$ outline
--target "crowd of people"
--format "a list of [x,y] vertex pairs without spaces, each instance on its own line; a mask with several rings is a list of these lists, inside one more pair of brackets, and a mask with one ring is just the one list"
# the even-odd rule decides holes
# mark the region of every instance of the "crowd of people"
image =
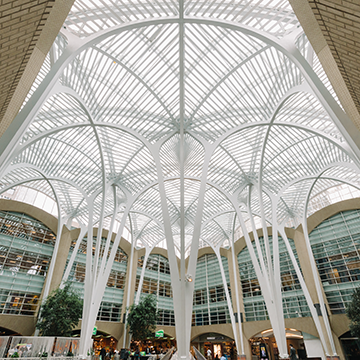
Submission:
[[147,346],[142,349],[138,347],[129,349],[121,349],[121,351],[115,350],[117,349],[106,348],[103,346],[100,351],[99,356],[99,360],[127,360],[130,358],[133,360],[140,360],[140,356],[156,357],[154,358],[159,359],[165,354],[166,354],[169,349],[160,347],[155,347],[153,346],[149,347]]
[[217,352],[213,358],[213,356],[212,352],[210,348],[208,348],[206,352],[206,354],[207,360],[231,360],[232,358],[233,357],[226,354],[224,353],[226,352],[222,352],[220,358],[218,353]]
[[8,352],[8,357],[21,357],[23,353],[27,352],[27,348],[25,347],[16,346],[16,348],[10,348]]

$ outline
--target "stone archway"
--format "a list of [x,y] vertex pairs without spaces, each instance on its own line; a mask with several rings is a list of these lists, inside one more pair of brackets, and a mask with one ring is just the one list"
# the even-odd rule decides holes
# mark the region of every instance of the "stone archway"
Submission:
[[231,338],[223,334],[210,332],[212,333],[204,333],[192,339],[191,345],[198,349],[204,356],[210,359],[210,356],[207,356],[207,352],[210,348],[211,354],[211,358],[212,360],[216,359],[216,354],[219,360],[223,352],[229,356],[229,359],[234,359],[236,353],[236,347],[234,339]]

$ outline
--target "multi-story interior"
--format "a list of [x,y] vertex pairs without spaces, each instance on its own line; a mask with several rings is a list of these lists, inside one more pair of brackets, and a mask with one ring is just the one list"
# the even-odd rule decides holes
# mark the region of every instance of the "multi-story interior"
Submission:
[[309,358],[352,359],[357,339],[350,334],[345,310],[360,279],[359,235],[360,143],[358,35],[360,7],[355,0],[315,0],[208,0],[201,1],[133,0],[20,1],[11,0],[0,3],[0,69],[2,80],[0,87],[0,209],[1,283],[0,326],[3,334],[33,335],[40,302],[53,290],[69,281],[84,300],[83,318],[73,334],[80,334],[80,353],[84,355],[90,344],[95,323],[99,332],[116,340],[118,349],[127,345],[126,308],[150,292],[158,298],[158,329],[163,329],[168,338],[175,338],[180,359],[188,359],[190,344],[204,353],[209,347],[213,353],[235,351],[241,358],[256,359],[263,343],[271,359],[288,358],[290,342],[302,357],[305,352]]

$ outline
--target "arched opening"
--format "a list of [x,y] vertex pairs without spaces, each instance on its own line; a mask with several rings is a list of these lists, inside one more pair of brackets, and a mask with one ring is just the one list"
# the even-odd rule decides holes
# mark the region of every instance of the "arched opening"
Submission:
[[[95,355],[99,355],[102,348],[103,347],[105,347],[106,351],[110,353],[116,349],[117,349],[117,345],[118,341],[115,337],[110,334],[105,332],[98,329],[96,329],[96,334],[93,334],[92,338],[93,340],[93,349],[95,353]],[[80,329],[72,331],[72,336],[77,337],[81,336],[80,335]]]
[[[298,359],[306,359],[311,356],[312,359],[321,359],[323,354],[321,353],[314,353],[313,348],[321,348],[320,340],[312,335],[302,332],[296,329],[286,328],[286,339],[288,352],[290,353],[290,343],[295,348]],[[251,352],[253,359],[270,360],[279,360],[279,352],[274,334],[272,329],[265,329],[248,340],[251,348]],[[312,346],[315,341],[317,346]]]
[[154,337],[145,339],[141,341],[131,341],[130,348],[131,352],[134,352],[138,347],[142,355],[157,354],[164,354],[173,347],[176,347],[176,339],[170,335],[163,332],[163,330],[157,330]]
[[235,360],[237,354],[236,347],[234,339],[228,337],[224,335],[217,333],[206,333],[194,338],[191,342],[191,347],[193,346],[199,350],[208,360],[216,359],[220,359],[222,354],[226,354],[229,360]]
[[17,332],[7,328],[1,327],[0,328],[0,336],[10,336],[21,335],[21,334]]

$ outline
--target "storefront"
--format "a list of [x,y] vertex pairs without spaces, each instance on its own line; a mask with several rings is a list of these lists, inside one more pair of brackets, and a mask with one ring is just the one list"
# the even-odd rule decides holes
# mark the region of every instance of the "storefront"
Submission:
[[207,356],[207,352],[210,348],[212,356],[211,354],[212,359],[220,359],[222,353],[226,354],[229,359],[235,360],[237,352],[234,340],[230,338],[220,334],[214,333],[207,333],[199,336],[191,341],[191,347],[193,346],[199,350],[206,358]]
[[[149,338],[145,340],[139,341],[131,341],[130,347],[131,351],[135,351],[137,347],[141,351],[146,353],[148,352],[151,354],[162,354],[167,352],[170,348],[176,347],[176,342],[175,338],[168,335],[162,332],[162,336],[158,336],[153,338]],[[158,333],[162,331],[158,331]]]
[[105,347],[106,351],[109,352],[116,349],[117,347],[117,341],[113,336],[104,334],[97,334],[92,337],[93,339],[93,348],[95,352],[95,354],[99,354],[102,347]]
[[[97,330],[95,335],[94,333],[92,337],[93,341],[93,349],[96,355],[99,355],[101,348],[104,347],[108,351],[117,349],[117,343],[118,343],[117,339],[110,334]],[[79,337],[80,335],[80,330],[75,330],[71,333],[73,337]]]
[[[279,352],[275,338],[272,329],[268,329],[257,334],[249,340],[249,343],[251,348],[252,360],[279,360]],[[306,354],[304,338],[303,334],[295,329],[286,328],[286,334],[287,348],[289,352],[290,344],[295,348],[299,359],[307,359]]]

